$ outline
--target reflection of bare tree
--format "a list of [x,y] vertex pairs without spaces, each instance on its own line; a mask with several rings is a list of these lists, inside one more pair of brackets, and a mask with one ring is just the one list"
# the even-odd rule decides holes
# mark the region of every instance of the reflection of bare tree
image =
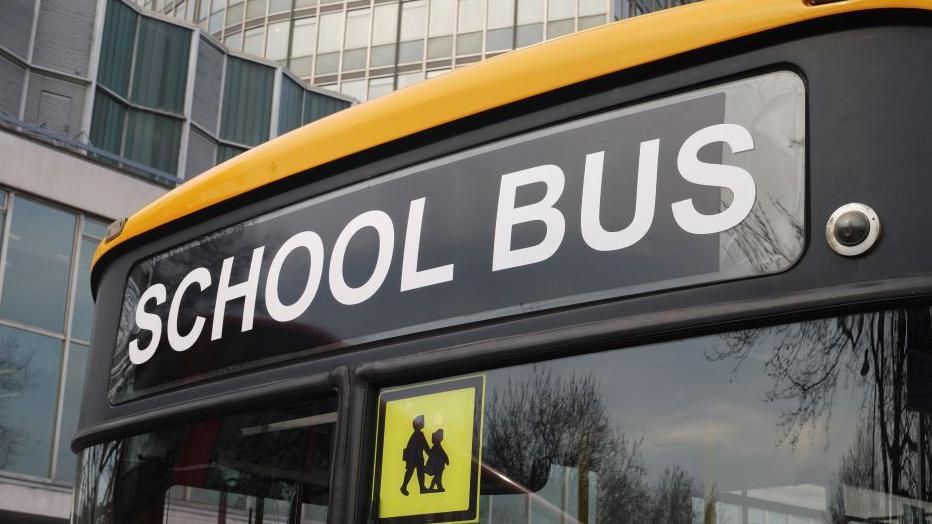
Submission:
[[713,360],[736,359],[739,366],[754,348],[767,347],[770,353],[764,365],[772,384],[765,398],[785,405],[780,421],[785,441],[794,447],[802,436],[822,427],[827,434],[836,397],[854,391],[861,395],[861,425],[840,467],[839,484],[930,501],[929,417],[932,412],[932,390],[927,386],[932,338],[932,319],[928,308],[910,308],[738,332],[725,337],[726,347],[707,356]]
[[[556,377],[548,368],[534,367],[525,379],[509,381],[506,387],[493,391],[487,404],[483,448],[483,461],[509,477],[533,490],[541,490],[548,480],[552,465],[578,469],[577,517],[580,522],[673,524],[693,522],[692,500],[694,481],[685,471],[675,468],[664,471],[654,485],[649,485],[640,449],[642,441],[629,439],[613,427],[601,389],[593,376]],[[588,515],[590,492],[597,497],[597,515]],[[589,487],[589,471],[596,473],[597,487]]]
[[[725,250],[732,263],[740,267],[749,266],[756,273],[762,273],[776,271],[787,267],[794,262],[801,251],[805,231],[802,223],[798,216],[801,212],[789,210],[778,198],[772,196],[766,201],[759,201],[745,220],[724,234],[727,240]],[[774,224],[789,224],[789,231],[779,231],[774,228]]]
[[[0,409],[4,408],[4,403],[9,399],[18,397],[29,384],[30,379],[29,372],[30,355],[20,355],[18,340],[14,337],[2,337],[0,341]],[[27,436],[21,431],[2,422],[4,420],[9,420],[9,417],[0,417],[0,468],[6,467],[14,457],[18,448]]]

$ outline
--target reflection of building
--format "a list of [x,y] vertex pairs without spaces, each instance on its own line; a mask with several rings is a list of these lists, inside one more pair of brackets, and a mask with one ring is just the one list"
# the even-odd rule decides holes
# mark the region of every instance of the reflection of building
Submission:
[[603,24],[613,20],[690,2],[691,0],[294,0],[136,0],[148,8],[195,23],[229,47],[251,55],[261,56],[287,67],[307,82],[352,96],[360,100],[371,99],[461,66],[542,41]]
[[245,148],[349,105],[347,99],[306,88],[289,74],[267,62],[233,55],[181,21],[168,21],[118,0],[16,0],[4,3],[0,24],[0,199],[0,521],[59,522],[69,518],[75,459],[68,446],[75,430],[91,328],[92,307],[88,271],[91,257],[110,220],[129,214],[184,180]]

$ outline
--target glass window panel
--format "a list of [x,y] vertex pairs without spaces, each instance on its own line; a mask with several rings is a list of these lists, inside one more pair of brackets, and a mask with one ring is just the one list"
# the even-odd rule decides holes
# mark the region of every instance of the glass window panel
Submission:
[[270,406],[264,409],[196,422],[93,446],[81,452],[73,520],[77,524],[170,523],[325,523],[328,518],[329,480],[332,475],[331,459],[337,419],[335,399],[329,398],[297,405]]
[[[603,522],[796,524],[813,523],[924,522],[923,510],[932,500],[925,478],[916,471],[927,466],[932,437],[927,427],[932,415],[932,390],[927,379],[932,368],[932,307],[908,307],[743,330],[490,370],[484,374],[482,463],[496,475],[483,476],[480,488],[486,497],[479,507],[493,509],[489,522]],[[910,443],[891,456],[889,435]],[[448,428],[428,422],[425,433]],[[459,464],[470,464],[462,449]],[[428,411],[425,420],[440,418]],[[457,463],[451,453],[449,467]]]
[[370,67],[377,67],[393,65],[395,61],[396,45],[394,44],[390,44],[386,45],[376,46],[372,48],[371,52]]
[[397,37],[398,23],[398,4],[387,4],[385,5],[380,5],[374,8],[374,17],[372,27],[372,46],[382,45],[395,42]]
[[34,326],[58,332],[63,332],[66,297],[68,289],[74,240],[75,215],[18,195],[14,202],[2,294],[0,298],[0,316]]
[[316,56],[315,74],[319,75],[337,73],[339,66],[340,56],[340,52],[332,52],[330,53],[323,53]]
[[514,27],[515,5],[515,0],[488,0],[488,28],[492,29],[510,27]]
[[574,9],[575,9],[575,0],[548,0],[548,8],[547,19],[551,21],[556,20],[561,20],[575,17]]
[[416,40],[418,41],[404,42],[400,42],[399,55],[399,63],[403,63],[418,62],[423,60],[424,46],[424,40]]
[[176,174],[178,153],[180,145],[181,121],[177,119],[140,110],[131,110],[128,115],[124,155],[130,159],[172,175]]
[[292,0],[270,0],[269,9],[270,14],[283,12],[290,11],[291,9]]
[[221,138],[242,144],[252,146],[268,140],[271,113],[272,93],[274,81],[274,69],[261,64],[241,59],[231,57],[227,59],[226,79],[224,85],[224,91],[221,124]]
[[219,144],[217,151],[217,164],[224,162],[246,151],[245,149],[238,147],[225,144]]
[[211,14],[208,22],[208,26],[207,30],[210,34],[214,34],[219,32],[223,29],[224,16],[225,12],[221,11],[216,13]]
[[426,36],[426,27],[425,25],[427,20],[426,5],[424,0],[412,0],[414,1],[405,2],[402,6],[401,35],[401,40],[406,41],[422,39]]
[[243,32],[238,32],[233,34],[226,36],[224,40],[224,44],[228,49],[236,51],[241,51],[243,44]]
[[296,58],[291,59],[290,65],[289,67],[291,71],[302,78],[312,76],[313,72],[312,66],[313,66],[313,56],[306,56],[308,57]]
[[578,22],[579,31],[602,25],[606,23],[606,15],[596,15],[594,16],[581,17]]
[[0,325],[0,367],[4,372],[0,387],[0,431],[5,437],[0,443],[0,460],[4,470],[42,477],[50,476],[54,423],[56,418],[58,389],[61,372],[62,344],[60,340],[7,327]]
[[368,99],[372,100],[385,95],[393,91],[394,89],[394,77],[383,77],[381,78],[374,78],[369,80],[369,86]]
[[268,25],[268,27],[265,57],[270,60],[282,60],[287,58],[290,38],[290,31],[291,21],[284,21]]
[[607,5],[605,0],[579,0],[579,16],[581,17],[599,14],[603,14],[607,12]]
[[366,90],[367,84],[364,79],[360,79],[361,80],[344,81],[341,86],[340,90],[343,94],[351,96],[361,101],[366,100]]
[[514,27],[507,27],[507,28],[488,30],[486,36],[486,52],[509,50],[512,48],[514,37]]
[[257,27],[245,31],[245,35],[243,41],[243,52],[255,56],[261,57],[263,52],[264,36],[265,27]]
[[459,15],[457,23],[457,33],[467,33],[481,30],[483,26],[484,4],[484,0],[458,0],[458,5]]
[[428,33],[430,37],[437,36],[449,35],[454,32],[455,14],[455,0],[431,0],[429,7],[429,28]]
[[423,71],[416,72],[408,73],[398,75],[398,89],[404,88],[418,83],[425,79],[425,75]]
[[292,56],[297,57],[308,56],[314,54],[316,48],[317,32],[317,19],[313,17],[294,20],[292,43]]
[[109,224],[104,222],[85,217],[84,224],[83,234],[91,236],[97,239],[103,239],[106,235],[106,230]]
[[101,47],[98,79],[100,83],[115,92],[125,97],[128,93],[132,56],[138,16],[133,9],[118,0],[111,0],[108,4]]
[[480,53],[482,50],[482,32],[473,32],[475,33],[463,34],[458,35],[456,41],[457,55],[459,56]]
[[126,110],[126,106],[102,90],[98,88],[94,101],[94,105],[90,140],[93,145],[111,153],[118,155],[122,154],[122,141]]
[[198,21],[201,21],[207,18],[209,11],[209,0],[201,0],[199,5],[198,16]]
[[134,71],[132,100],[142,105],[182,113],[187,80],[191,31],[168,23],[152,19],[141,19],[139,26]]
[[449,68],[445,68],[443,69],[434,70],[430,71],[427,71],[426,76],[428,79],[443,75],[444,74],[449,72],[450,70]]
[[267,0],[248,0],[246,6],[247,4],[246,13],[246,19],[252,19],[260,17],[264,17],[266,14]]
[[519,25],[523,25],[538,22],[542,22],[544,18],[544,0],[517,0],[518,12],[517,19]]
[[64,389],[62,413],[59,431],[58,462],[54,476],[56,479],[70,482],[74,481],[76,470],[76,455],[70,450],[70,442],[77,430],[85,374],[89,347],[72,342],[69,348],[67,368],[64,378]]
[[344,39],[344,49],[352,49],[366,47],[368,44],[370,9],[365,9],[355,10],[347,12],[346,17],[346,27]]
[[341,50],[343,23],[344,13],[339,12],[337,13],[330,13],[320,17],[320,23],[318,41],[318,53],[326,53]]
[[453,37],[451,36],[444,36],[440,37],[430,38],[428,41],[428,51],[427,56],[428,60],[446,58],[452,57]]
[[314,7],[317,6],[317,0],[295,0],[295,9],[310,7]]
[[79,263],[76,276],[76,293],[74,303],[74,310],[72,316],[71,337],[89,342],[90,338],[93,318],[94,304],[90,286],[90,273],[91,261],[99,241],[87,238],[83,238],[80,243]]
[[516,47],[522,47],[537,43],[542,41],[543,24],[541,23],[518,26],[517,28],[516,37]]
[[342,69],[345,71],[349,71],[363,69],[366,67],[367,49],[364,48],[360,49],[354,49],[345,51],[343,55]]
[[239,25],[243,21],[244,11],[244,3],[240,3],[236,5],[231,5],[227,10],[225,26],[229,26],[234,25]]
[[564,20],[552,22],[549,22],[547,26],[548,38],[554,38],[572,33],[574,30],[574,22],[573,18],[568,20]]
[[279,134],[287,132],[300,126],[302,121],[303,97],[304,90],[299,84],[287,77],[283,76],[281,80],[281,90],[279,106],[279,111],[278,130]]

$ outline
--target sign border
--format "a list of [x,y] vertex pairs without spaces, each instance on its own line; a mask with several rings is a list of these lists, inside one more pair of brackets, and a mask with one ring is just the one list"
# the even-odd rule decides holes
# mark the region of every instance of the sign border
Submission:
[[[477,522],[479,515],[479,501],[481,453],[482,443],[485,375],[481,374],[385,389],[380,391],[379,398],[373,471],[372,491],[370,505],[370,520],[382,524],[410,524],[433,523]],[[381,465],[383,454],[385,412],[387,403],[392,401],[472,387],[476,390],[473,422],[472,463],[470,474],[469,505],[467,510],[394,517],[380,518],[378,514],[381,476]]]

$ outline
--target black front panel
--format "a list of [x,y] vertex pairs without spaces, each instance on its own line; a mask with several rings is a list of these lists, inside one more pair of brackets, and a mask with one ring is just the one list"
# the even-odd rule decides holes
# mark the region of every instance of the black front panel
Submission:
[[[404,383],[515,363],[633,344],[632,335],[642,340],[670,339],[673,327],[681,332],[723,330],[719,323],[760,322],[778,315],[804,315],[813,308],[860,307],[867,301],[895,301],[932,293],[932,255],[925,232],[932,184],[928,137],[932,136],[932,102],[927,91],[932,82],[932,19],[925,13],[913,11],[880,11],[853,16],[834,17],[760,35],[618,74],[500,109],[314,170],[256,195],[248,196],[173,228],[162,229],[152,242],[115,255],[101,267],[94,341],[84,397],[79,446],[121,431],[132,432],[170,411],[179,417],[198,417],[185,407],[196,400],[222,405],[230,392],[245,391],[259,383],[283,383],[346,365],[380,363],[396,357],[416,356],[406,368],[395,366],[389,380]],[[502,321],[487,321],[362,344],[351,349],[327,352],[245,374],[239,374],[112,405],[108,398],[112,357],[126,282],[135,264],[202,236],[352,184],[416,165],[426,158],[439,158],[523,133],[648,100],[786,69],[797,72],[806,84],[806,251],[790,269],[778,274],[688,287],[542,311],[529,311]],[[862,258],[841,258],[826,246],[822,225],[840,205],[860,201],[876,209],[884,226],[881,240],[874,250]],[[586,334],[586,343],[568,343],[556,348],[542,344],[577,329]],[[437,350],[446,349],[445,363],[426,370],[419,362]],[[424,249],[424,268],[449,263],[449,258],[433,258]],[[456,360],[458,354],[475,356],[472,346],[485,348],[482,359]],[[396,224],[396,237],[407,218],[407,207]],[[327,297],[326,287],[320,287],[317,300]],[[131,415],[133,424],[118,428]]]
[[802,251],[804,106],[803,81],[794,73],[778,71],[588,117],[470,150],[275,211],[143,261],[130,274],[111,380],[111,401],[120,402],[157,389],[237,368],[323,349],[344,350],[360,342],[571,304],[661,289],[770,273],[788,268]]

